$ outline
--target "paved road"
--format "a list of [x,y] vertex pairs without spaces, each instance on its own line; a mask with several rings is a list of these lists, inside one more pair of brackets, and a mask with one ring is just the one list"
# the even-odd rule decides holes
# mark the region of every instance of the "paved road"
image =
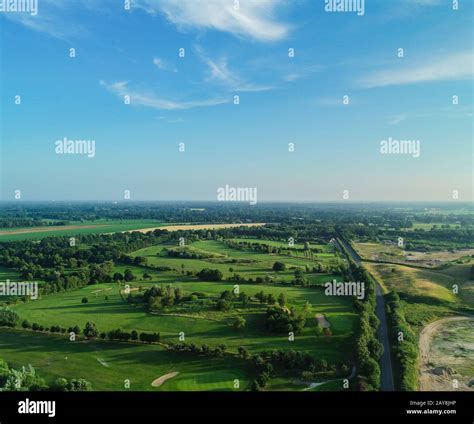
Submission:
[[[378,283],[376,283],[376,315],[380,321],[380,324],[377,330],[377,337],[384,347],[384,353],[380,359],[381,379],[381,391],[394,391],[393,372],[390,351],[390,347],[387,326],[384,301],[382,289]],[[340,239],[341,242],[354,261],[357,265],[361,265],[361,258],[350,245],[344,240]]]

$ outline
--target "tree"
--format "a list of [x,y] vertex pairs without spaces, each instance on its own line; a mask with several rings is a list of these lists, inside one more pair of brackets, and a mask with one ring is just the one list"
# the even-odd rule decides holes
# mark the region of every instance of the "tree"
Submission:
[[99,333],[97,329],[96,324],[93,322],[87,322],[85,327],[83,333],[86,338],[91,339],[97,337]]
[[13,327],[17,325],[19,318],[19,317],[15,312],[6,307],[0,309],[0,326]]
[[135,277],[130,269],[126,269],[124,273],[124,280],[128,282],[131,281],[132,281],[136,278]]
[[241,358],[246,359],[248,358],[249,354],[249,353],[246,347],[240,346],[238,349],[238,353]]
[[238,331],[244,329],[246,322],[246,321],[243,317],[239,316],[237,317],[236,317],[233,323],[233,328]]
[[87,297],[83,297],[81,301],[83,304],[87,304],[88,302],[88,298]]
[[276,272],[285,271],[286,269],[286,265],[284,263],[280,262],[275,262],[273,266],[273,270]]
[[286,304],[286,298],[284,293],[283,292],[279,295],[278,299],[278,303],[281,308],[284,308]]
[[213,269],[205,268],[196,274],[198,278],[204,281],[220,281],[223,279],[223,275],[221,271],[217,269],[211,270]]
[[233,308],[231,307],[233,306],[232,302],[222,299],[219,299],[216,304],[217,309],[220,311],[228,311]]

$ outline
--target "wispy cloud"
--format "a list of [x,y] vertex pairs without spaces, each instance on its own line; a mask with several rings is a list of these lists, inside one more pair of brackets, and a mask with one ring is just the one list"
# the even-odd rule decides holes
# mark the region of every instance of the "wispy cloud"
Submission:
[[456,80],[469,79],[473,77],[473,62],[474,56],[472,52],[466,51],[443,56],[439,55],[434,59],[427,60],[424,64],[407,65],[393,69],[378,71],[371,74],[359,81],[360,85],[367,88],[403,85],[438,81]]
[[474,114],[473,104],[467,104],[465,105],[451,105],[440,108],[423,109],[414,110],[409,113],[403,113],[392,115],[389,119],[389,125],[397,125],[402,122],[408,120],[431,119],[471,119],[471,121]]
[[274,41],[286,38],[290,30],[290,25],[277,21],[276,14],[277,10],[285,4],[284,0],[241,0],[237,3],[233,0],[135,0],[134,5],[142,8],[149,13],[155,14],[159,12],[163,13],[169,21],[182,30],[193,28],[202,29],[211,29],[230,33],[237,36],[245,37],[261,41]]
[[310,65],[308,66],[301,66],[287,73],[283,78],[284,81],[291,82],[297,81],[297,80],[309,77],[310,75],[323,69],[323,66],[319,65]]
[[262,85],[250,83],[246,81],[235,72],[229,69],[227,58],[222,57],[217,60],[213,60],[206,56],[200,47],[195,47],[196,51],[203,62],[207,65],[209,73],[208,76],[207,81],[214,81],[226,87],[231,90],[239,92],[251,92],[268,91],[273,89],[273,87],[268,85]]
[[68,11],[64,4],[56,0],[44,0],[39,2],[37,15],[32,15],[28,13],[3,13],[1,14],[11,21],[24,26],[29,29],[38,32],[44,33],[52,37],[64,40],[86,34],[87,30],[82,24],[78,23],[67,13]]
[[402,122],[406,120],[408,116],[404,113],[400,114],[394,115],[391,117],[390,116],[389,124],[392,125],[397,125]]
[[202,107],[214,106],[224,104],[229,102],[229,99],[223,98],[216,98],[200,100],[178,101],[165,99],[158,97],[155,93],[142,91],[137,89],[130,88],[127,81],[121,81],[110,83],[104,81],[100,81],[100,85],[104,87],[108,90],[122,99],[126,96],[130,96],[130,100],[131,104],[163,110],[183,110]]
[[153,59],[153,63],[157,68],[161,70],[166,71],[177,73],[178,71],[177,69],[173,67],[166,63],[163,59],[156,57],[154,58]]

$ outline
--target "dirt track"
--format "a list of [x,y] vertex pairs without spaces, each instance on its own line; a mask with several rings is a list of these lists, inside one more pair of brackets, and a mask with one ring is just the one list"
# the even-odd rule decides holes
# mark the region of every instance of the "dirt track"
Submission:
[[454,317],[446,318],[435,321],[424,327],[420,334],[419,343],[420,364],[419,369],[419,391],[444,391],[452,389],[452,381],[443,375],[437,375],[432,372],[433,368],[431,361],[431,348],[432,340],[435,336],[447,322],[473,319],[465,316]]

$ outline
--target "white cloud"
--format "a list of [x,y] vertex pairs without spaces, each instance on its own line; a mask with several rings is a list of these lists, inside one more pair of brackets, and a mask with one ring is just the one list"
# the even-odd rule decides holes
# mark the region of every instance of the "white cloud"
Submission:
[[177,73],[178,71],[177,69],[168,65],[163,59],[156,57],[154,58],[153,59],[153,64],[159,69],[164,71],[168,71]]
[[209,71],[209,75],[206,81],[215,81],[234,91],[241,92],[251,92],[268,91],[273,89],[273,86],[255,84],[247,82],[240,77],[237,73],[229,69],[227,58],[222,57],[217,60],[213,60],[205,55],[201,48],[197,47],[195,48],[201,59],[207,66]]
[[301,66],[294,71],[288,73],[283,77],[284,81],[291,82],[293,82],[297,80],[309,77],[310,75],[323,69],[323,66],[319,65],[312,65],[308,66]]
[[153,93],[130,88],[127,81],[119,81],[110,84],[100,80],[100,84],[109,91],[113,93],[122,99],[126,96],[130,96],[131,104],[163,110],[183,110],[201,107],[208,107],[228,103],[230,99],[218,98],[201,100],[181,101],[168,100],[158,97]]
[[22,25],[31,30],[44,33],[52,37],[64,40],[81,35],[84,35],[87,31],[84,26],[76,22],[64,13],[64,4],[54,0],[45,0],[44,2],[40,1],[38,5],[38,11],[37,15],[32,15],[28,13],[3,13],[1,14],[11,21]]
[[404,85],[437,81],[456,80],[469,79],[473,77],[473,62],[474,56],[472,52],[468,51],[448,55],[448,56],[440,54],[437,58],[429,60],[422,64],[418,64],[411,66],[407,64],[402,68],[379,71],[373,73],[360,81],[361,85],[368,88],[390,86]]
[[277,21],[276,16],[276,9],[284,4],[284,0],[239,0],[239,8],[236,10],[234,0],[135,0],[134,5],[142,8],[153,15],[159,11],[165,15],[168,20],[179,28],[184,30],[189,28],[210,29],[226,32],[239,36],[251,38],[260,41],[274,41],[284,39],[290,31],[290,25]]
[[389,123],[391,125],[397,125],[402,122],[406,120],[408,118],[407,114],[403,113],[402,114],[398,114],[391,117]]

